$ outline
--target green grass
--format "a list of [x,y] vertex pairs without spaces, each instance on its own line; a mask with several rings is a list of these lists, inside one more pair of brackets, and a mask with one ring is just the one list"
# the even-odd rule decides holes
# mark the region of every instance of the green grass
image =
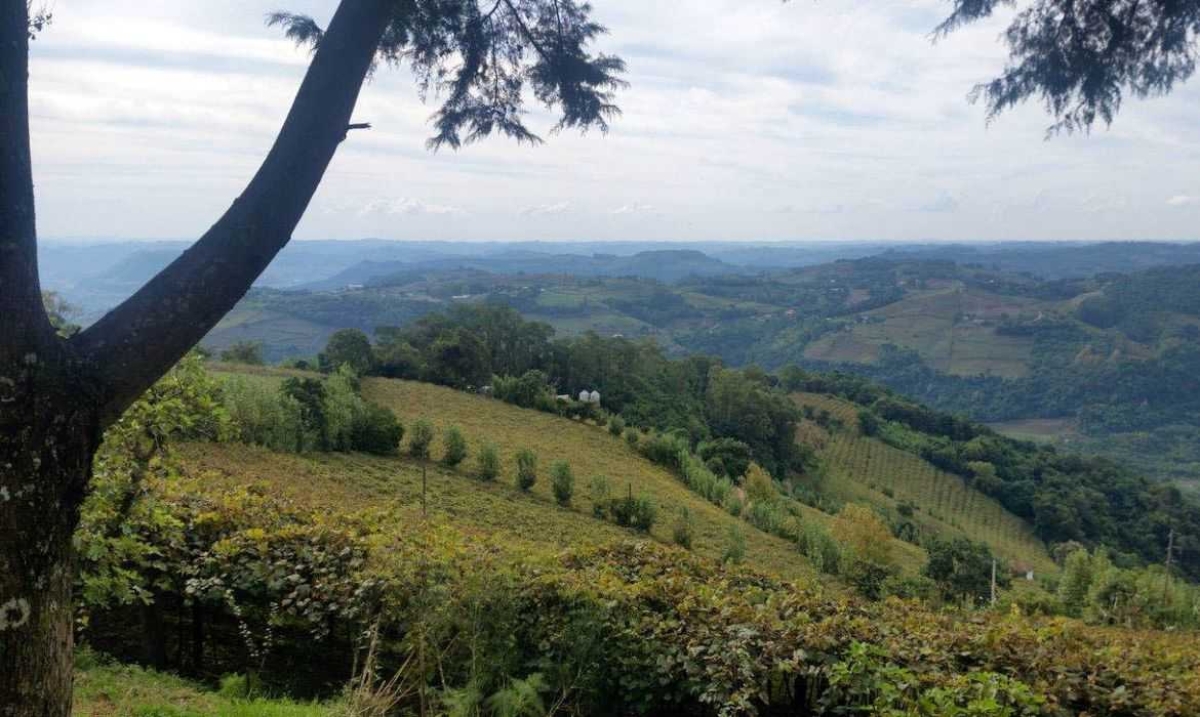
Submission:
[[224,695],[187,680],[135,666],[113,663],[85,649],[77,653],[73,713],[80,717],[333,717],[345,713],[335,704],[303,703],[279,699],[240,699]]
[[[791,543],[757,530],[696,495],[667,470],[648,461],[605,428],[526,409],[432,384],[369,378],[363,382],[365,398],[391,408],[406,425],[425,417],[439,432],[432,448],[434,461],[426,467],[428,520],[448,522],[461,529],[501,535],[508,541],[548,551],[634,538],[640,535],[593,517],[588,485],[593,475],[607,476],[614,493],[647,494],[657,505],[659,518],[649,537],[670,544],[671,526],[681,507],[688,507],[696,521],[695,553],[716,559],[722,556],[731,524],[740,524],[747,537],[747,563],[790,579],[814,577],[816,571]],[[178,449],[186,471],[211,486],[259,483],[308,505],[354,509],[377,508],[395,512],[398,524],[421,519],[422,464],[406,457],[376,457],[357,454],[282,455],[249,445],[185,444]],[[448,470],[434,463],[442,455],[441,434],[451,424],[462,428],[471,454],[457,470]],[[569,461],[576,479],[574,497],[568,510],[555,505],[550,486],[550,466],[557,460]],[[503,469],[496,483],[483,483],[471,477],[476,451],[487,441],[499,448]],[[524,447],[538,454],[538,481],[527,494],[515,488],[515,454]],[[223,367],[223,372],[236,371],[250,380],[278,381],[281,376],[298,374],[260,367]],[[814,511],[805,517],[822,521],[828,517]]]
[[1053,419],[1035,419],[1017,420],[988,424],[990,428],[1004,435],[1015,439],[1056,444],[1071,441],[1079,437],[1077,427],[1074,420],[1069,418]]
[[1026,565],[1043,572],[1056,569],[1044,545],[1026,522],[1009,512],[997,501],[968,486],[962,477],[938,469],[921,458],[858,433],[855,404],[832,397],[813,394],[795,394],[797,404],[827,410],[847,427],[829,434],[806,420],[799,429],[800,439],[816,447],[828,470],[826,490],[839,500],[866,503],[893,510],[903,500],[918,507],[913,519],[925,530],[945,537],[962,536],[987,543],[996,554],[1015,564]]

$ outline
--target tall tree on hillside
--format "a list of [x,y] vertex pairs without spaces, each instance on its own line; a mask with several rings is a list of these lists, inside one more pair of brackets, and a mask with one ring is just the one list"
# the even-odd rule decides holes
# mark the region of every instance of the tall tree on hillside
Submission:
[[278,12],[269,18],[293,39],[314,49],[311,64],[273,147],[249,185],[205,235],[136,294],[91,327],[67,339],[58,336],[43,306],[38,277],[28,98],[28,42],[47,20],[22,0],[0,1],[0,713],[7,717],[68,715],[71,699],[73,533],[91,476],[92,461],[105,428],[205,335],[241,297],[293,233],[339,144],[346,138],[361,85],[379,63],[411,65],[424,92],[440,97],[429,146],[456,148],[498,132],[533,145],[541,141],[523,122],[524,91],[562,114],[554,129],[604,129],[618,111],[611,96],[621,85],[622,61],[587,49],[605,29],[590,19],[590,6],[578,0],[341,0],[327,28],[304,16]]
[[1000,76],[975,88],[972,97],[984,101],[990,118],[1033,97],[1040,100],[1054,119],[1049,132],[1087,131],[1098,121],[1111,124],[1127,94],[1140,98],[1166,94],[1194,73],[1200,47],[1200,0],[952,0],[953,11],[935,32],[943,36],[967,24],[989,17],[1000,7],[1018,7],[1003,37],[1011,56]]

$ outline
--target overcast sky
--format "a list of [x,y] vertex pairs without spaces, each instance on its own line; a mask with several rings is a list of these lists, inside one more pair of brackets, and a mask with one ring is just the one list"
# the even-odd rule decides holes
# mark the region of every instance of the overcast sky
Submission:
[[[631,86],[619,99],[624,112],[610,134],[548,136],[545,146],[529,148],[498,138],[458,151],[426,152],[431,106],[420,103],[408,72],[384,69],[364,91],[355,118],[376,126],[344,143],[297,234],[297,238],[755,240],[866,239],[1193,239],[1200,235],[1200,80],[1166,98],[1128,102],[1113,129],[1042,141],[1048,118],[1031,105],[986,124],[982,109],[965,101],[969,88],[1002,68],[999,22],[979,26],[933,45],[928,34],[949,6],[944,0],[798,0],[594,0],[596,17],[613,31],[599,48],[627,59]],[[278,8],[309,12],[324,24],[335,6],[334,0],[51,0],[55,22],[33,45],[31,97],[39,226],[42,237],[195,238],[231,203],[268,148],[305,70],[307,57],[262,24],[264,13]],[[546,130],[554,120],[535,108],[530,124]]]

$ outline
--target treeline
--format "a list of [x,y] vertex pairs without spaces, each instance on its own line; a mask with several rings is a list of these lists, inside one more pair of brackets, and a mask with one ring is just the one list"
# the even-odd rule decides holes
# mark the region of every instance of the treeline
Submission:
[[[772,376],[756,369],[732,370],[711,357],[695,356],[673,361],[654,342],[601,337],[591,332],[580,337],[556,338],[550,325],[527,321],[508,306],[487,303],[455,306],[447,312],[427,315],[405,328],[385,327],[376,330],[374,344],[360,331],[349,329],[337,332],[313,366],[328,371],[345,364],[360,374],[419,380],[466,390],[489,388],[496,397],[526,407],[603,419],[616,414],[629,426],[684,436],[692,447],[718,438],[742,442],[752,459],[781,481],[790,473],[811,470],[814,458],[793,440],[798,413]],[[582,390],[599,392],[602,408],[572,400]]]
[[858,421],[863,432],[923,458],[942,469],[964,476],[975,488],[997,499],[1011,512],[1031,522],[1040,538],[1052,544],[1076,541],[1091,546],[1108,546],[1114,561],[1121,566],[1163,562],[1171,543],[1173,563],[1192,580],[1200,579],[1200,506],[1174,487],[1149,481],[1110,461],[1060,453],[1049,447],[1008,439],[979,424],[921,406],[863,378],[846,374],[812,374],[792,366],[780,374],[787,389],[838,395],[862,406]]

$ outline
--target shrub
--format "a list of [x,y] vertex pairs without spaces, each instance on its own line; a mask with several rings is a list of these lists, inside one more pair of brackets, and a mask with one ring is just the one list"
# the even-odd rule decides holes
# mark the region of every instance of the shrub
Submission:
[[518,488],[523,491],[528,491],[535,485],[537,478],[537,454],[528,448],[519,450],[516,456],[517,471],[516,476],[516,483]]
[[681,507],[672,526],[672,540],[678,545],[687,549],[692,549],[694,543],[695,529],[695,521],[690,510],[686,507]]
[[480,481],[490,482],[495,481],[499,476],[501,469],[501,462],[497,448],[492,443],[486,443],[481,447],[477,456],[476,476]]
[[733,487],[733,483],[728,478],[714,474],[699,458],[685,449],[680,450],[676,457],[676,465],[683,480],[688,487],[715,505],[723,505]]
[[598,518],[604,518],[605,512],[611,496],[611,485],[609,479],[603,475],[594,475],[589,482],[589,496],[593,505],[593,514]]
[[798,544],[799,549],[813,564],[819,571],[830,574],[837,574],[841,563],[841,550],[838,544],[824,527],[814,522],[809,521],[804,524]]
[[403,425],[391,410],[365,401],[360,410],[356,412],[352,423],[351,444],[354,450],[379,455],[396,455],[404,433]]
[[643,493],[634,498],[631,486],[629,493],[626,497],[611,499],[606,503],[606,510],[616,524],[620,526],[633,528],[642,532],[649,532],[656,521],[657,515],[657,508],[651,499]]
[[751,502],[760,503],[773,502],[779,498],[779,494],[771,477],[757,464],[751,463],[746,473],[743,483],[746,496]]
[[869,507],[857,504],[847,504],[834,519],[831,529],[832,536],[848,551],[853,553],[852,559],[865,561],[879,565],[887,566],[892,564],[892,533],[886,523]]
[[237,363],[251,365],[261,365],[265,363],[262,350],[263,346],[260,342],[241,341],[233,344],[220,353],[221,361],[229,363]]
[[743,562],[746,552],[746,541],[744,532],[739,524],[734,523],[730,527],[726,536],[726,541],[722,557],[722,562],[728,563],[739,564]]
[[552,491],[557,503],[562,506],[569,506],[574,490],[574,477],[568,462],[564,461],[558,461],[553,466],[551,471]]
[[623,436],[627,444],[631,447],[635,447],[638,445],[640,438],[640,432],[635,428],[630,427],[625,429]]
[[726,497],[721,506],[731,515],[735,517],[739,517],[743,514],[744,504],[740,496],[735,492],[730,491]]
[[608,432],[615,437],[620,437],[625,430],[626,423],[620,415],[613,415],[608,422]]
[[852,559],[849,564],[842,567],[842,575],[856,590],[861,595],[872,600],[877,600],[883,597],[885,593],[885,586],[896,573],[896,569],[892,566],[865,559]]
[[430,456],[430,447],[435,435],[433,426],[428,420],[421,418],[414,422],[409,440],[408,451],[412,457],[423,460],[428,460]]
[[468,449],[466,441],[460,428],[456,426],[451,426],[446,429],[444,440],[445,448],[443,457],[441,463],[448,468],[453,468],[459,465],[468,455]]
[[543,410],[553,410],[555,405],[553,391],[546,373],[539,370],[529,370],[519,377],[507,376],[493,376],[493,395],[499,400],[522,407]]
[[686,438],[673,434],[653,433],[639,439],[637,446],[642,455],[652,462],[674,469],[680,468],[680,454],[690,455],[690,447]]

